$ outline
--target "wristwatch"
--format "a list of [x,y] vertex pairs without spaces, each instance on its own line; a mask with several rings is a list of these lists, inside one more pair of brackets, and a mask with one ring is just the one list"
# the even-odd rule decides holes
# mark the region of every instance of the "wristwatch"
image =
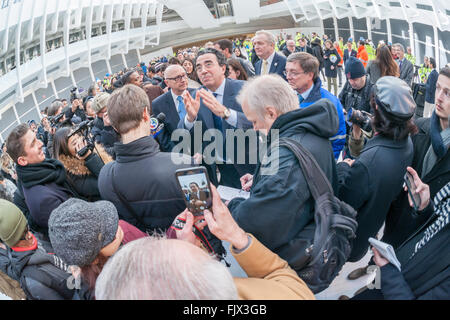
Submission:
[[225,120],[229,118],[231,116],[231,112],[229,108],[226,108],[224,111],[223,119],[225,119]]

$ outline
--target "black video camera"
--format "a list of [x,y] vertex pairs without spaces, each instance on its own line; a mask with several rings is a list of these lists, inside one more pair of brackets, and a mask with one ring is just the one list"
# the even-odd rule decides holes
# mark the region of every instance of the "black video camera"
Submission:
[[75,87],[70,90],[70,100],[71,104],[75,99],[82,99],[81,94],[79,92],[77,87]]
[[63,117],[64,115],[65,114],[61,112],[61,113],[55,116],[49,117],[48,118],[48,119],[50,123],[51,127],[55,128],[59,127],[60,123],[60,121]]
[[82,122],[69,134],[68,139],[73,136],[79,134],[81,135],[86,143],[86,146],[79,150],[77,153],[79,157],[83,157],[88,153],[86,152],[91,151],[94,149],[95,145],[92,137],[90,132],[92,127],[94,123],[94,120],[87,120]]
[[373,131],[372,130],[371,121],[373,117],[371,114],[365,111],[352,108],[351,107],[348,111],[347,116],[347,121],[350,125],[354,124],[358,125],[361,129],[367,132]]

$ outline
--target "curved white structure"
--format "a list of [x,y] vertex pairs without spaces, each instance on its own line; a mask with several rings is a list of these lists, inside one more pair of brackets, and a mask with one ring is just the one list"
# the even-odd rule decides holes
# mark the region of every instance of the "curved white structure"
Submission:
[[86,88],[92,81],[105,75],[136,64],[147,54],[169,47],[188,44],[193,42],[245,33],[252,33],[259,29],[290,29],[309,33],[314,30],[321,34],[339,35],[345,37],[380,39],[402,43],[413,48],[413,53],[421,60],[424,54],[435,57],[439,67],[450,61],[450,2],[446,0],[284,0],[70,0],[0,0],[0,141],[4,141],[14,126],[30,119],[39,120],[41,110],[57,97],[68,97],[69,88],[76,85]]

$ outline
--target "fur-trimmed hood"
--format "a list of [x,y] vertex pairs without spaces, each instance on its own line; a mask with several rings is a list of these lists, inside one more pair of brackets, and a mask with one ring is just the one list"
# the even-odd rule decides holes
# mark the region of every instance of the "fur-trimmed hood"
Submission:
[[[72,156],[60,155],[58,160],[61,161],[65,168],[68,173],[81,176],[87,175],[91,175],[89,168],[85,165],[85,161]],[[94,151],[103,161],[106,164],[113,161],[112,157],[108,154],[102,145],[96,143]]]

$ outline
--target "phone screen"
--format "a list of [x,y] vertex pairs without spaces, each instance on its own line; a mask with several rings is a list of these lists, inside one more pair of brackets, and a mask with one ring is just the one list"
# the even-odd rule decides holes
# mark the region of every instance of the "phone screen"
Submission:
[[419,194],[416,193],[416,186],[414,182],[413,176],[408,172],[407,171],[404,178],[407,188],[408,188],[408,192],[413,202],[414,208],[416,211],[419,208],[421,203]]
[[207,173],[206,168],[202,167],[195,167],[197,168],[192,168],[177,170],[176,173],[177,180],[183,193],[186,205],[189,211],[194,215],[202,215],[204,210],[210,208],[212,204],[212,194],[209,185],[209,179]]

